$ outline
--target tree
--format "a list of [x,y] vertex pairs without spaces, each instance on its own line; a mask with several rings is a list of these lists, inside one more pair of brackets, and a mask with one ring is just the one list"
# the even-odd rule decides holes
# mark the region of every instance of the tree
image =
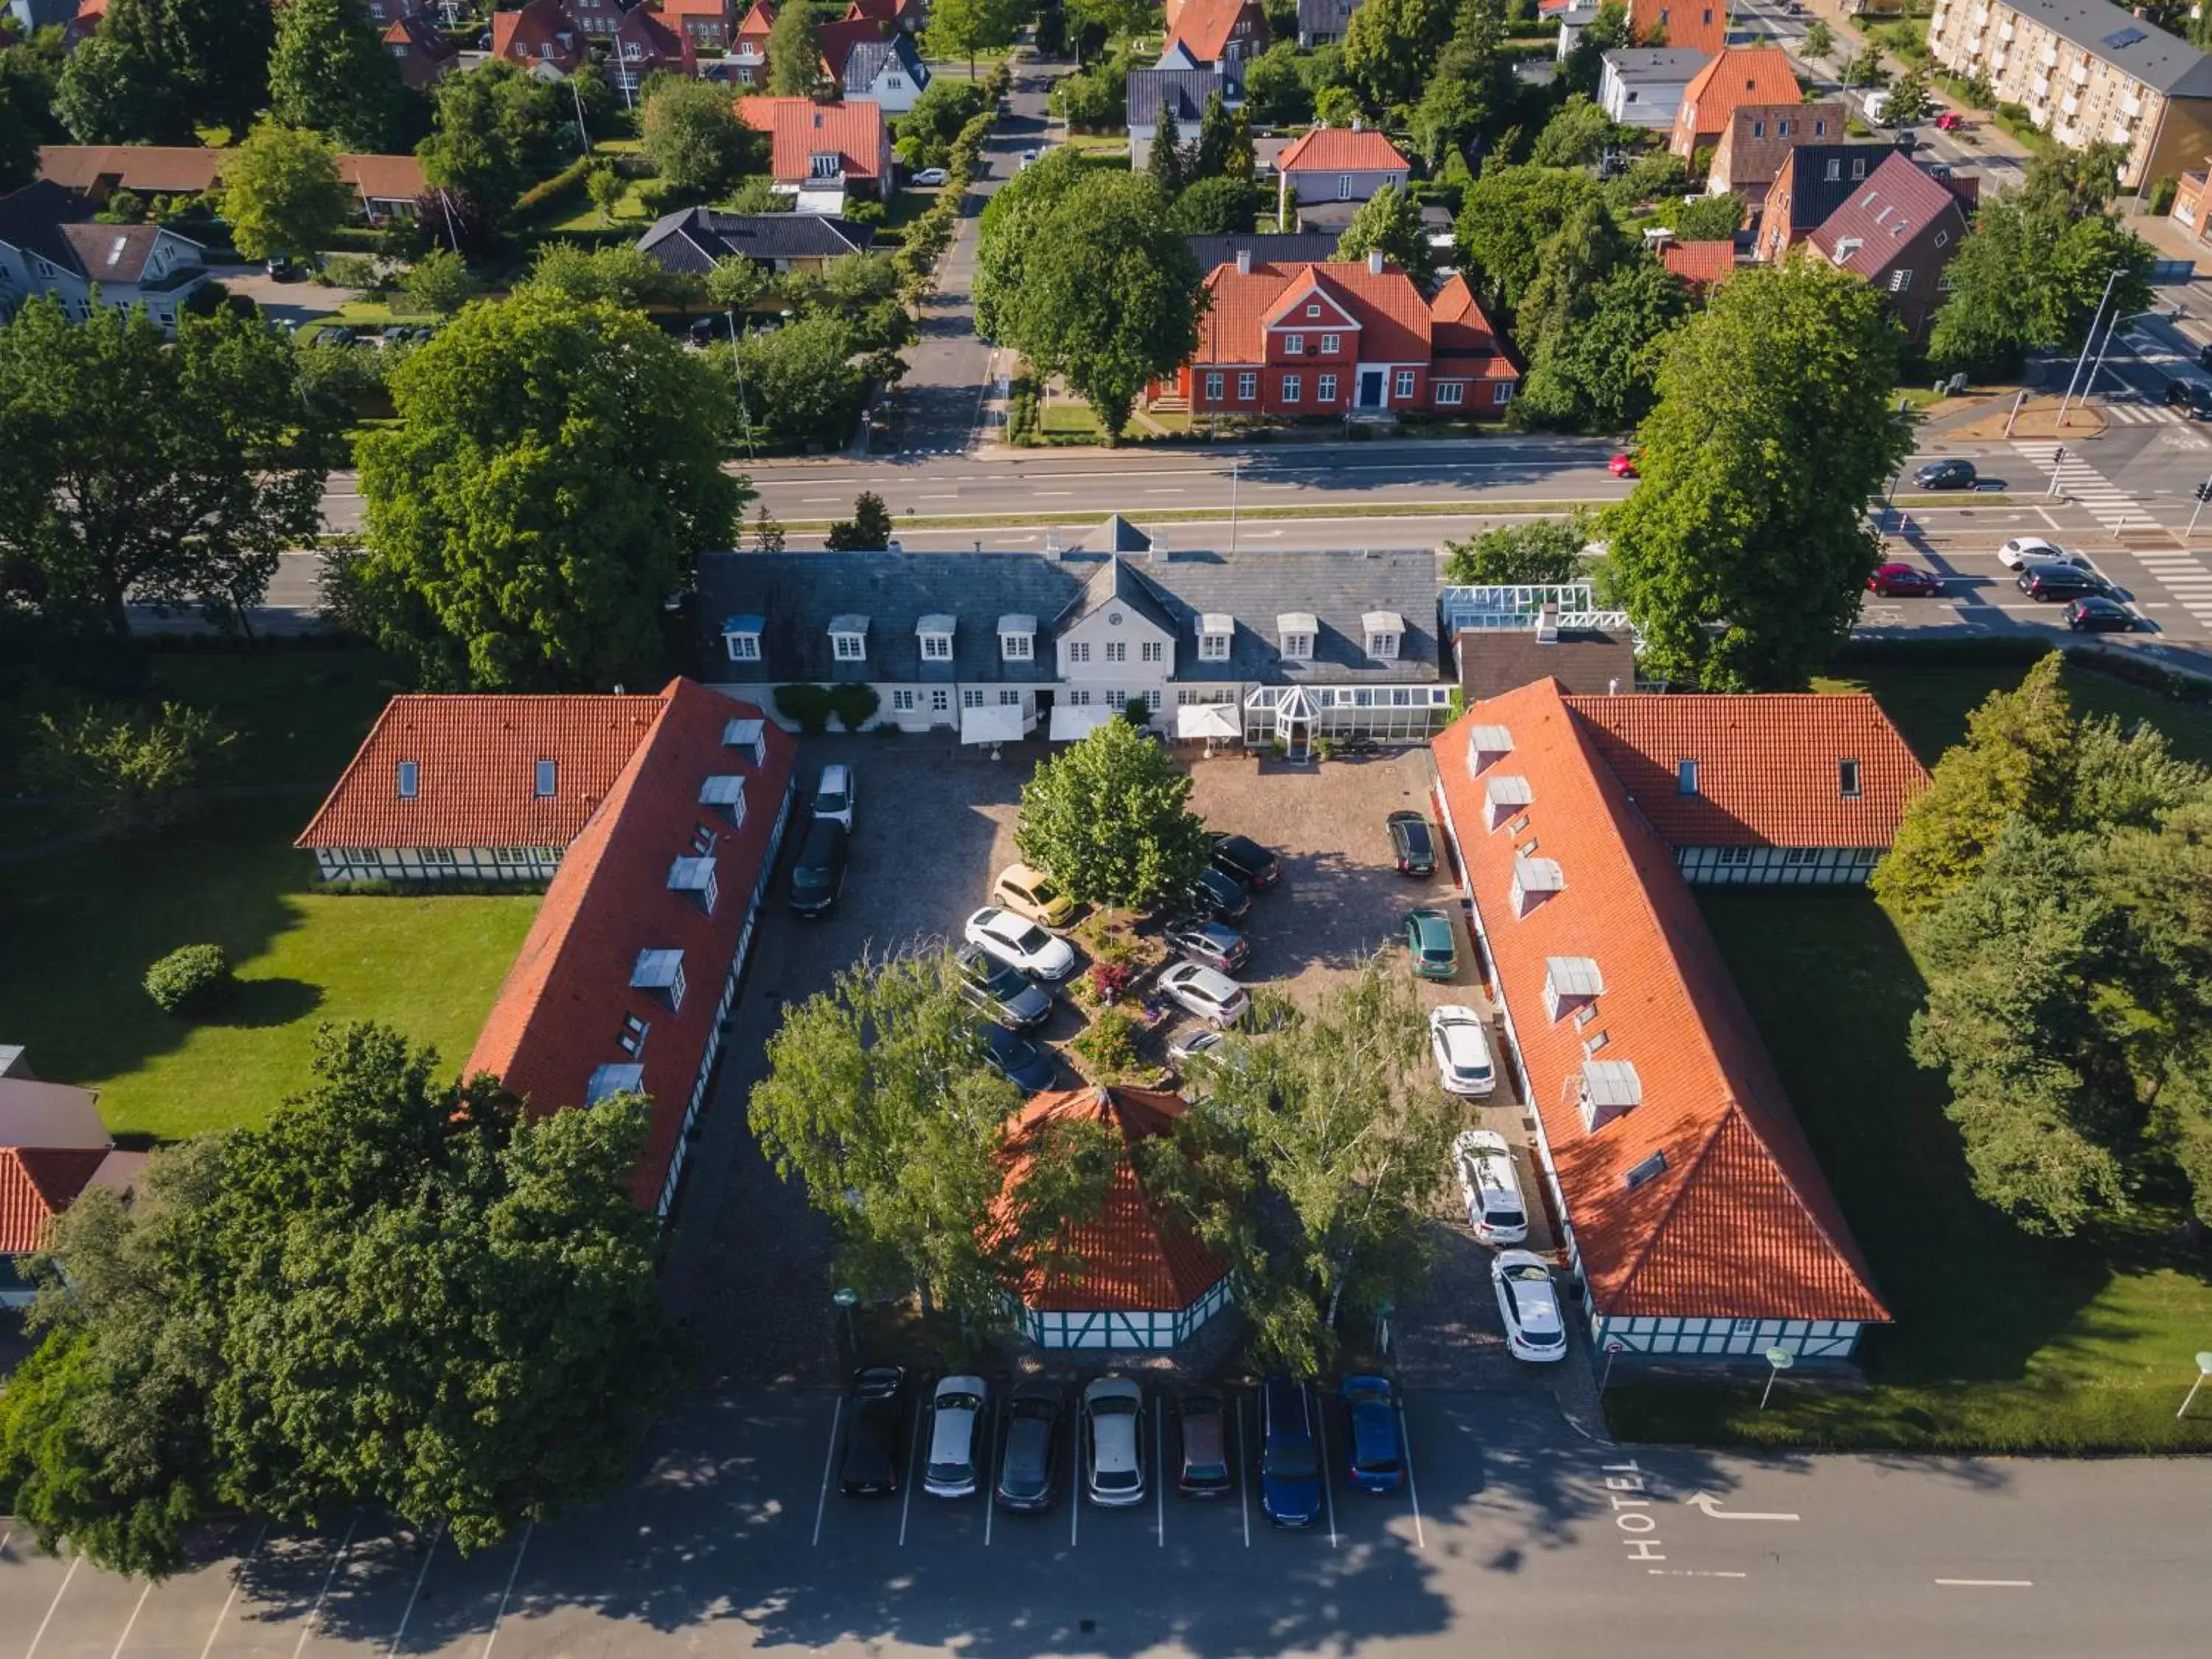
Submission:
[[144,834],[172,827],[186,815],[188,789],[203,781],[220,751],[235,738],[204,709],[164,702],[156,715],[143,720],[126,711],[110,712],[88,707],[64,719],[42,711],[34,721],[33,740],[23,763],[26,777],[37,787],[66,797],[96,828],[118,834]]
[[1616,132],[1613,121],[1589,97],[1577,93],[1567,99],[1538,135],[1528,158],[1532,165],[1548,167],[1580,167],[1598,163]]
[[656,79],[648,88],[641,121],[644,155],[669,191],[681,198],[702,200],[725,189],[738,176],[750,142],[750,130],[738,119],[727,90],[713,82],[670,76]]
[[835,551],[880,551],[888,550],[896,527],[889,510],[879,495],[872,491],[862,491],[856,498],[853,519],[834,524],[825,537],[825,549]]
[[388,647],[414,655],[428,683],[490,690],[592,687],[639,681],[661,670],[663,601],[690,586],[696,549],[729,545],[748,489],[720,468],[735,420],[731,380],[639,314],[601,300],[574,305],[555,295],[525,290],[505,302],[473,305],[393,370],[390,386],[397,422],[358,446],[368,545],[339,606]]
[[1431,255],[1419,204],[1397,185],[1384,185],[1358,210],[1339,240],[1334,257],[1340,261],[1364,262],[1371,252],[1379,251],[1424,287],[1432,273]]
[[1493,527],[1467,541],[1445,544],[1449,553],[1444,575],[1447,584],[1480,586],[1555,585],[1577,581],[1583,573],[1593,527],[1585,514],[1575,514],[1564,520],[1540,520]]
[[[851,435],[866,392],[866,375],[853,362],[856,344],[852,325],[835,314],[807,316],[771,332],[749,334],[739,347],[738,361],[743,371],[746,407],[757,436],[771,443],[789,446],[813,442],[842,447]],[[732,379],[727,357],[717,351],[714,367],[726,382]]]
[[1899,352],[1897,327],[1881,295],[1852,274],[1815,260],[1740,272],[1674,333],[1657,378],[1657,403],[1639,429],[1641,483],[1607,518],[1613,565],[1628,609],[1644,640],[1643,666],[1657,676],[1725,690],[1798,687],[1850,629],[1880,548],[1862,518],[1867,503],[1910,452],[1910,431],[1887,409]]
[[[1243,117],[1242,106],[1232,115],[1218,91],[1209,94],[1202,110],[1195,149],[1191,159],[1190,180],[1229,177],[1249,180],[1251,176],[1250,143],[1248,118]],[[1247,120],[1242,140],[1244,165],[1240,172],[1235,167],[1239,143],[1238,125],[1240,118]]]
[[391,135],[405,89],[394,59],[385,52],[377,29],[355,0],[288,0],[277,12],[276,42],[269,63],[270,118],[283,126],[316,129],[348,150],[374,152],[383,149]]
[[264,258],[275,253],[307,254],[325,246],[349,216],[356,193],[340,179],[333,144],[316,131],[263,122],[225,160],[222,179],[223,204],[238,250],[251,258]]
[[1157,124],[1147,161],[1147,173],[1164,198],[1170,202],[1179,194],[1186,181],[1186,156],[1172,103],[1164,99],[1159,109]]
[[641,310],[655,303],[678,298],[693,279],[667,271],[633,244],[617,244],[588,250],[572,243],[542,244],[524,284],[531,289],[556,294],[575,304],[603,300],[627,309]]
[[1313,115],[1313,100],[1300,70],[1300,57],[1293,41],[1279,40],[1249,61],[1245,69],[1245,106],[1253,118],[1269,125],[1298,125],[1310,121]]
[[556,167],[567,141],[566,106],[555,88],[533,77],[507,59],[495,59],[465,75],[447,75],[435,84],[434,130],[416,149],[429,184],[465,193],[497,222],[507,219],[524,190]]
[[746,313],[769,288],[769,275],[749,259],[730,257],[714,263],[703,278],[708,303],[717,310],[738,313]]
[[590,170],[585,179],[586,194],[599,214],[603,223],[610,226],[613,224],[617,209],[627,191],[627,182],[611,164],[601,164]]
[[1030,9],[1017,0],[937,0],[931,9],[924,39],[927,56],[940,60],[967,59],[972,82],[975,74],[975,61],[978,52],[1011,46],[1020,24],[1027,20]]
[[2116,316],[2149,306],[2151,251],[2094,203],[2094,184],[2086,184],[2080,197],[2066,174],[2056,169],[2032,171],[2027,186],[1986,198],[1945,272],[1950,291],[1936,316],[1929,343],[1929,356],[1942,368],[1990,376],[2010,374],[2033,350],[2071,349],[2085,340],[2114,270],[2122,273],[2112,293]]
[[1603,59],[1607,53],[1630,44],[1631,21],[1627,7],[1620,0],[1605,0],[1592,21],[1580,31],[1570,48],[1558,82],[1570,96],[1594,97],[1598,92],[1603,72]]
[[10,191],[29,183],[38,175],[38,151],[41,142],[40,117],[45,106],[32,103],[27,79],[8,73],[4,63],[0,63],[0,193]]
[[1839,78],[1844,87],[1879,86],[1888,79],[1879,47],[1869,46],[1848,60],[1840,71]]
[[814,12],[803,3],[785,5],[776,15],[767,44],[769,64],[769,92],[777,96],[811,96],[823,79],[823,53]]
[[72,323],[56,300],[36,297],[0,331],[0,453],[9,458],[0,487],[0,572],[15,565],[34,586],[49,621],[70,617],[130,637],[129,600],[197,605],[228,627],[242,626],[246,611],[259,602],[283,550],[308,544],[321,528],[321,488],[336,452],[336,433],[305,408],[290,343],[228,307],[209,318],[180,317],[173,349],[141,309],[94,308],[82,323]]
[[1187,235],[1250,233],[1262,208],[1269,204],[1265,191],[1247,179],[1227,176],[1200,179],[1186,188],[1175,200],[1171,212],[1176,228]]
[[759,505],[754,526],[754,551],[769,555],[786,551],[786,535],[781,522],[773,517],[764,501]]
[[1730,191],[1699,195],[1687,201],[1680,198],[1663,204],[1658,216],[1674,230],[1682,241],[1731,240],[1742,227],[1745,211],[1741,199]]
[[915,141],[910,164],[915,169],[947,165],[951,149],[963,127],[988,107],[988,100],[982,84],[947,76],[934,76],[897,125],[901,139]]
[[1825,20],[1815,18],[1807,26],[1801,46],[1804,58],[1826,62],[1832,58],[1836,48],[1836,39],[1832,28]]
[[1024,860],[1050,874],[1060,887],[1079,901],[1104,906],[1143,907],[1178,900],[1195,884],[1210,856],[1210,841],[1203,823],[1188,807],[1191,779],[1155,744],[1120,722],[1110,722],[1041,765],[1022,790],[1014,840]]
[[[1577,204],[1557,232],[1540,248],[1535,274],[1521,299],[1516,313],[1516,329],[1531,356],[1532,378],[1549,382],[1553,377],[1534,375],[1533,368],[1559,349],[1589,309],[1598,283],[1630,257],[1631,248],[1601,198]],[[1540,407],[1555,417],[1567,410],[1556,386],[1539,386]]]
[[1027,265],[1040,247],[1045,224],[1059,204],[1089,177],[1078,151],[1064,144],[1048,152],[1035,164],[1022,169],[988,198],[980,219],[973,291],[979,337],[1007,343],[1025,294]]
[[91,143],[190,143],[196,125],[244,128],[269,100],[268,71],[276,28],[270,7],[226,0],[110,0],[94,34],[70,53],[56,93],[56,113],[78,142]]
[[462,257],[445,248],[433,248],[416,262],[400,280],[404,290],[414,304],[441,315],[451,315],[459,311],[479,290],[475,278]]
[[1601,186],[1588,173],[1579,171],[1521,167],[1490,167],[1465,194],[1455,231],[1461,254],[1487,295],[1510,310],[1536,273],[1539,250],[1559,231],[1575,206],[1601,198]]
[[1526,423],[1607,432],[1631,429],[1650,411],[1657,369],[1668,337],[1689,309],[1685,284],[1655,258],[1638,252],[1616,264],[1574,305],[1571,326],[1542,337],[1514,408],[1515,418]]
[[1902,128],[1928,119],[1936,107],[1929,88],[1927,71],[1917,64],[1892,83],[1883,116],[1883,125]]
[[1378,114],[1419,97],[1440,52],[1453,33],[1455,10],[1450,0],[1364,0],[1351,16],[1343,44],[1343,66],[1349,80],[1369,111]]

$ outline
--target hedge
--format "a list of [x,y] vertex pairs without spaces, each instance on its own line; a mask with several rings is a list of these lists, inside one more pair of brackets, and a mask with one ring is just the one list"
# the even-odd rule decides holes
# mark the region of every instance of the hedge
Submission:
[[515,213],[524,215],[561,203],[580,190],[598,158],[589,154],[580,155],[551,176],[528,189],[516,200]]

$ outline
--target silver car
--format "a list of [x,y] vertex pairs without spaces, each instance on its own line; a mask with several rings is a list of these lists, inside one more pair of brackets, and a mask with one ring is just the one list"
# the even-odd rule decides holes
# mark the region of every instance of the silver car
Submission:
[[978,1488],[976,1445],[988,1399],[988,1387],[982,1377],[955,1375],[941,1380],[932,1398],[933,1423],[923,1486],[927,1492],[940,1498],[960,1498],[973,1494]]
[[1087,1385],[1081,1400],[1086,1445],[1085,1484],[1090,1499],[1101,1506],[1122,1507],[1141,1503],[1146,1496],[1146,1466],[1143,1441],[1143,1393],[1138,1384],[1121,1376],[1104,1376]]

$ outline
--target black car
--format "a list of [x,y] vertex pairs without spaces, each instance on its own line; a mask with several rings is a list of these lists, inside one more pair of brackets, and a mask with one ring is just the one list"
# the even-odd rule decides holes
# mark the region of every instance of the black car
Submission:
[[1255,891],[1272,888],[1281,878],[1280,862],[1274,854],[1243,836],[1226,836],[1216,838],[1212,851],[1212,866],[1239,880]]
[[801,915],[812,917],[825,915],[831,909],[841,892],[847,866],[848,835],[843,825],[835,820],[812,819],[791,872],[789,899],[792,908]]
[[2015,580],[2020,590],[2033,599],[2044,601],[2069,600],[2089,595],[2109,594],[2109,584],[2094,572],[2070,565],[2033,563],[2023,567]]
[[2197,361],[2199,366],[2212,371],[2212,343],[2207,343],[2200,346],[2197,354]]
[[1191,915],[1170,921],[1163,930],[1165,942],[1187,959],[1231,975],[1249,957],[1249,945],[1242,933],[1220,922]]
[[2212,414],[2212,388],[2199,383],[2179,380],[2167,381],[2164,393],[2164,402],[2166,406],[2185,408],[2192,414],[2201,417]]
[[1035,1513],[1049,1510],[1056,1500],[1060,1431],[1064,1414],[1060,1389],[1050,1382],[1033,1379],[1018,1385],[1010,1398],[1000,1476],[993,1496],[1000,1508],[1015,1512]]
[[996,1019],[1017,1029],[1029,1029],[1042,1024],[1051,1015],[1051,998],[1019,970],[997,960],[977,947],[969,945],[960,948],[956,958],[963,978],[963,988],[970,1001]]
[[1216,867],[1205,869],[1188,898],[1193,908],[1221,921],[1235,921],[1244,915],[1249,908],[1249,896],[1243,882]]
[[2069,628],[2076,631],[2131,631],[2140,625],[2141,619],[2124,604],[2109,597],[2088,596],[2072,600],[2064,614]]
[[1233,1489],[1234,1483],[1227,1453],[1226,1406],[1222,1395],[1212,1389],[1199,1387],[1184,1389],[1177,1401],[1180,1448],[1178,1490],[1188,1498],[1221,1497]]
[[689,328],[690,341],[694,347],[704,348],[713,343],[716,337],[717,319],[711,318],[699,318],[692,321]]
[[1977,470],[1971,461],[1956,458],[1936,460],[1924,465],[1915,472],[1914,480],[1917,486],[1923,489],[1933,490],[1973,488],[1977,482]]
[[905,1372],[895,1364],[863,1367],[854,1373],[849,1390],[839,1475],[840,1491],[849,1496],[893,1496],[898,1492],[902,1468],[901,1443],[905,1401]]
[[1434,874],[1436,867],[1435,840],[1430,824],[1419,811],[1402,811],[1389,814],[1387,823],[1397,871],[1402,874],[1424,877]]
[[1049,1051],[1002,1025],[988,1023],[980,1029],[986,1045],[986,1059],[991,1068],[1030,1094],[1050,1088],[1058,1079],[1058,1068]]

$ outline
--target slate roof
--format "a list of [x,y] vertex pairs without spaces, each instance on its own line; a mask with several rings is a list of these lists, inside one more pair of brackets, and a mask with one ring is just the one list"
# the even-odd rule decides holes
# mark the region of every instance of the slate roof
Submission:
[[900,33],[886,40],[861,40],[853,45],[842,68],[842,82],[849,88],[866,89],[872,86],[888,60],[894,60],[919,89],[926,87],[931,77],[910,37]]
[[1340,238],[1335,234],[1316,234],[1255,233],[1192,235],[1185,240],[1201,271],[1209,271],[1219,264],[1234,264],[1238,251],[1250,250],[1254,265],[1327,262],[1333,259]]
[[[1953,252],[1966,229],[1964,213],[1954,192],[1901,153],[1892,151],[1811,234],[1811,243],[1836,264],[1870,278],[1887,269],[1923,231],[1939,220],[1948,222],[1953,235]],[[1858,245],[1846,252],[1844,243],[1854,240]]]
[[1346,31],[1351,15],[1357,9],[1360,0],[1297,0],[1297,30],[1304,34],[1322,33],[1341,37]]
[[1383,133],[1370,128],[1352,129],[1316,127],[1307,131],[1283,151],[1276,161],[1279,172],[1285,174],[1301,172],[1407,171],[1411,164]]
[[[1819,227],[1850,194],[1853,187],[1863,179],[1850,177],[1853,160],[1865,159],[1869,173],[1893,152],[1890,146],[1868,143],[1826,143],[1798,145],[1785,160],[1790,185],[1787,211],[1791,232],[1802,234]],[[1826,163],[1832,159],[1838,163],[1838,179],[1826,179]],[[1761,240],[1771,227],[1762,222]]]
[[1431,354],[1432,327],[1429,305],[1401,268],[1389,265],[1380,275],[1370,271],[1364,262],[1333,262],[1287,265],[1255,264],[1249,272],[1239,272],[1232,264],[1218,266],[1204,279],[1212,301],[1200,321],[1200,343],[1191,362],[1207,365],[1255,363],[1263,361],[1267,319],[1310,283],[1322,299],[1350,314],[1360,327],[1359,358],[1369,362],[1426,362]]
[[1459,682],[1468,702],[1482,701],[1544,678],[1555,679],[1566,691],[1603,694],[1615,688],[1630,692],[1635,684],[1634,641],[1631,630],[1560,629],[1556,639],[1546,641],[1532,628],[1515,630],[1482,629],[1462,630],[1454,642]]
[[1625,47],[1604,53],[1602,62],[1626,84],[1637,86],[1676,84],[1686,86],[1709,60],[1711,55],[1688,47]]
[[1179,130],[1186,138],[1194,137],[1209,95],[1218,91],[1226,100],[1230,94],[1223,72],[1217,69],[1131,69],[1127,76],[1127,122],[1130,126],[1157,126],[1163,102],[1172,107]]
[[141,280],[155,246],[165,234],[198,252],[201,245],[156,226],[99,224],[92,222],[96,210],[91,200],[52,179],[40,179],[0,198],[0,242],[35,254],[88,282],[131,284]]
[[2118,67],[2146,85],[2170,96],[2212,97],[2212,60],[2183,40],[2118,6],[2101,0],[2004,0],[2014,12],[2041,25],[2096,58]]
[[709,208],[694,207],[661,216],[641,238],[636,246],[671,273],[704,274],[716,261],[734,257],[760,261],[799,258],[829,258],[866,251],[873,243],[873,227],[855,224],[831,216],[787,213],[742,215]]
[[854,48],[864,43],[883,42],[893,26],[880,19],[860,17],[819,24],[817,32],[825,65],[832,77],[842,83],[843,74]]

